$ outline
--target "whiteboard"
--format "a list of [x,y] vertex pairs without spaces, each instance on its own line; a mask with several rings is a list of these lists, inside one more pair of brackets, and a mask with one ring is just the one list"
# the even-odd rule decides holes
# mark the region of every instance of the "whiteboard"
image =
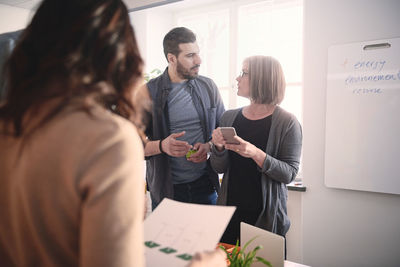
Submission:
[[330,46],[328,52],[327,92],[325,147],[325,184],[328,187],[397,194],[400,194],[400,38],[395,38]]

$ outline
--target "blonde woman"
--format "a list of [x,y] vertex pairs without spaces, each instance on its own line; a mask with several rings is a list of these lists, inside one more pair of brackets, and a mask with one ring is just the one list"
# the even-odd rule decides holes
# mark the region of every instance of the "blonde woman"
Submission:
[[241,73],[237,78],[238,86],[237,95],[250,99],[250,105],[238,109],[226,111],[221,118],[220,126],[233,126],[236,130],[238,136],[234,137],[240,144],[227,144],[222,135],[220,128],[215,129],[212,135],[213,149],[211,157],[212,167],[219,173],[224,173],[217,204],[237,206],[236,211],[221,240],[223,242],[233,244],[240,237],[239,226],[242,221],[284,236],[289,229],[290,223],[287,213],[287,184],[294,180],[298,172],[302,143],[302,133],[301,126],[295,116],[289,113],[279,106],[285,95],[285,79],[280,63],[274,58],[266,56],[252,56],[244,60]]

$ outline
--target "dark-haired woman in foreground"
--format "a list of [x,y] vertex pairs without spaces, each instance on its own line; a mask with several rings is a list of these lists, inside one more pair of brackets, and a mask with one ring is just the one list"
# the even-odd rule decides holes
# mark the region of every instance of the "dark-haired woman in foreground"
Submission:
[[[143,224],[144,204],[143,157],[143,145],[140,137],[143,129],[141,114],[143,103],[147,102],[136,88],[142,76],[142,62],[126,7],[120,0],[44,0],[18,42],[6,65],[6,73],[8,89],[5,101],[0,107],[0,266],[144,266]],[[212,266],[224,266],[223,252],[214,252],[195,257],[194,266],[204,266],[208,263]]]

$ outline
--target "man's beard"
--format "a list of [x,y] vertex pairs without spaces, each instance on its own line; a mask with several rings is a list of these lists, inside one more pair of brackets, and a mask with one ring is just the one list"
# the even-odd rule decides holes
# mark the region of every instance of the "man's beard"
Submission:
[[177,65],[177,73],[180,78],[187,79],[194,79],[198,76],[198,72],[196,73],[191,73],[190,71],[197,68],[197,70],[200,66],[201,65],[196,65],[193,67],[189,69],[184,68],[180,63],[178,60]]

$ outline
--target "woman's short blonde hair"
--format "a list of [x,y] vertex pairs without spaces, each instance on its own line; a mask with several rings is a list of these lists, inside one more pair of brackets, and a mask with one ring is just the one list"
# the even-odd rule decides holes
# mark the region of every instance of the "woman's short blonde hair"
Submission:
[[270,104],[277,105],[281,103],[284,97],[286,84],[284,74],[281,65],[278,60],[270,56],[261,56],[252,56],[245,59],[248,64],[249,81],[250,89],[250,99],[256,103],[263,104]]

